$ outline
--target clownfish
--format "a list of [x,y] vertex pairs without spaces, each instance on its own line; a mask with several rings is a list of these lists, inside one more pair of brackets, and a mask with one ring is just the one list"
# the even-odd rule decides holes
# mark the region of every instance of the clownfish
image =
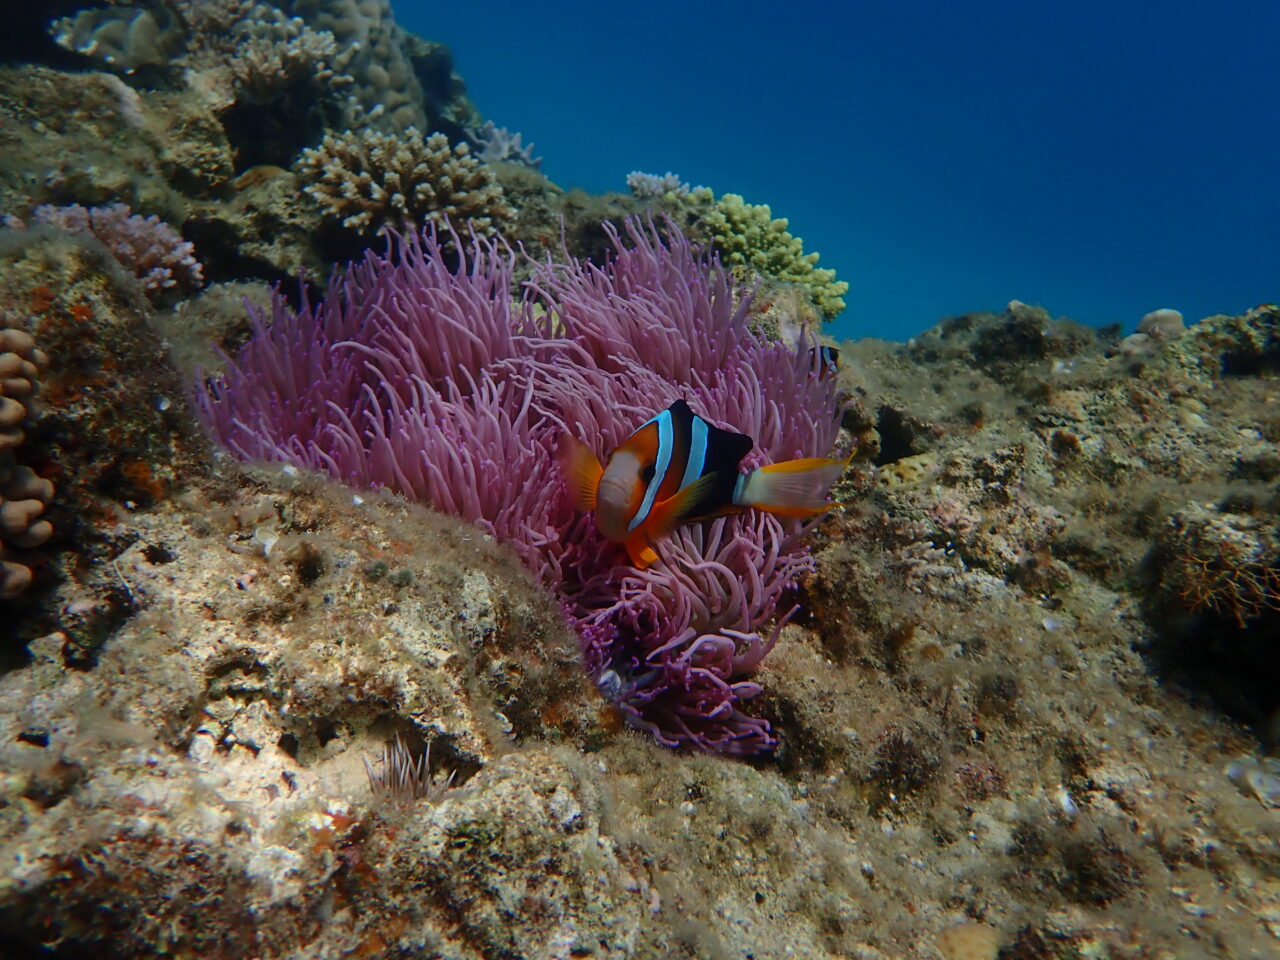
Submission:
[[825,380],[837,376],[840,369],[839,350],[835,347],[824,345],[820,345],[810,349],[810,354],[817,367],[819,379]]
[[741,462],[754,446],[751,437],[719,428],[694,413],[684,400],[679,400],[640,426],[611,453],[603,466],[589,447],[565,433],[558,452],[568,487],[579,510],[595,510],[595,524],[607,539],[623,544],[633,565],[643,570],[658,559],[652,545],[686,523],[741,512],[751,507],[786,517],[812,517],[835,505],[824,500],[827,492],[849,461],[820,458],[797,459],[739,472]]

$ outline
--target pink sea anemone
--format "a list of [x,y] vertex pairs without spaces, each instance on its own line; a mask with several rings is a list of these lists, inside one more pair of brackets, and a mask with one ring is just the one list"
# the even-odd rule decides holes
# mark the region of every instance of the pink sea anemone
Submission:
[[829,453],[837,430],[837,404],[830,378],[819,377],[811,351],[762,339],[746,327],[749,297],[736,290],[720,264],[667,224],[664,240],[653,226],[628,221],[624,238],[608,227],[615,252],[604,265],[538,263],[517,300],[511,294],[516,253],[499,243],[472,238],[456,268],[448,267],[435,235],[409,236],[334,277],[327,299],[294,311],[277,295],[270,320],[253,315],[253,335],[220,376],[198,386],[196,400],[212,435],[243,460],[290,461],[358,487],[382,486],[468,519],[510,545],[561,600],[582,641],[585,667],[632,724],[667,744],[737,754],[765,751],[775,743],[767,721],[744,712],[744,702],[761,690],[749,677],[777,640],[778,601],[810,563],[797,526],[757,512],[687,526],[657,546],[661,562],[641,572],[570,503],[554,459],[560,436],[568,431],[603,456],[649,417],[682,396],[703,417],[756,439],[745,466]]

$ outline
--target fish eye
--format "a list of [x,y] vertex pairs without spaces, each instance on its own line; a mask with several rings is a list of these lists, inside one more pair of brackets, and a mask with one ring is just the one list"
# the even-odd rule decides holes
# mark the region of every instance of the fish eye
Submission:
[[653,464],[648,464],[643,467],[640,473],[640,478],[643,483],[647,484],[651,481],[655,474],[655,468]]

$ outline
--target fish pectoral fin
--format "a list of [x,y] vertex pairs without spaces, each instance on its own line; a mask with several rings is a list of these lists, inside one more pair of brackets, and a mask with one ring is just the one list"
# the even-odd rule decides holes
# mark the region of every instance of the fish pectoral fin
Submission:
[[632,565],[639,569],[646,569],[659,559],[657,554],[649,543],[642,537],[633,537],[624,542],[625,547]]
[[715,483],[717,474],[709,473],[699,478],[667,499],[655,505],[647,521],[644,526],[650,539],[656,539],[667,536],[680,526],[688,522],[697,503]]
[[576,505],[580,510],[587,511],[594,509],[596,505],[597,492],[603,472],[603,467],[592,451],[583,443],[568,433],[563,433],[558,448],[558,459],[571,495]]

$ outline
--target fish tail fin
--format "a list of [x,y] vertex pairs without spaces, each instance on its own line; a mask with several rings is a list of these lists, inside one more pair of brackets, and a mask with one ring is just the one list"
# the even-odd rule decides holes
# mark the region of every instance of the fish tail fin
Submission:
[[830,487],[841,475],[851,459],[803,458],[764,466],[744,475],[735,491],[733,502],[738,505],[754,507],[777,515],[789,517],[812,517],[836,505],[825,500]]
[[558,459],[567,485],[576,506],[583,511],[589,511],[595,508],[598,488],[603,472],[603,467],[589,447],[566,432],[561,438],[558,449]]

